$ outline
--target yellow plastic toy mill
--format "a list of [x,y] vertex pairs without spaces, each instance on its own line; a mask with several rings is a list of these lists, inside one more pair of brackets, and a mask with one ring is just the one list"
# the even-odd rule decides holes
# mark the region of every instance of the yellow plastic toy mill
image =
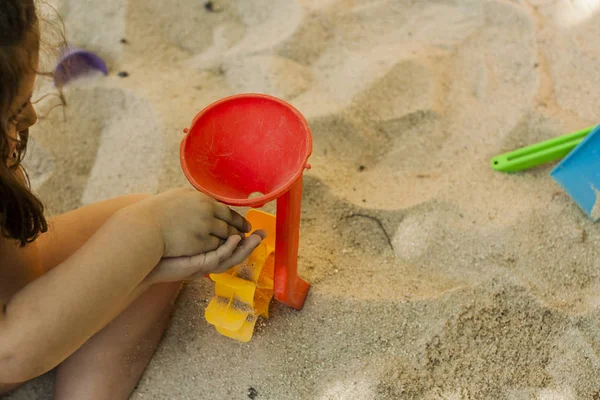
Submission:
[[268,318],[269,305],[273,296],[274,277],[274,261],[276,222],[275,216],[252,208],[245,216],[255,230],[260,229],[264,230],[268,236],[254,251],[245,263],[239,265],[222,274],[211,274],[210,279],[215,282],[215,296],[210,302],[205,312],[205,318],[210,324],[214,325],[217,331],[223,335],[246,343],[251,340],[258,317]]

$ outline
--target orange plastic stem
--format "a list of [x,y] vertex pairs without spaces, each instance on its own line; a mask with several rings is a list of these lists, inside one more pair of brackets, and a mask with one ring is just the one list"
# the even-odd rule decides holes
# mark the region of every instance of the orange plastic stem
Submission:
[[277,201],[275,258],[274,295],[275,299],[284,304],[298,310],[302,310],[309,288],[309,284],[297,275],[297,262],[299,242],[299,233],[301,212],[302,190],[302,175],[298,180],[293,184],[288,192],[279,197]]

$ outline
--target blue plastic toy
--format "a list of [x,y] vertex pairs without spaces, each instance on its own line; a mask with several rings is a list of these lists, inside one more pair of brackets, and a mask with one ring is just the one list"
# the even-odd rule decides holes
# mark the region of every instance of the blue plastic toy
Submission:
[[550,175],[594,222],[600,220],[600,125],[598,125],[554,168]]

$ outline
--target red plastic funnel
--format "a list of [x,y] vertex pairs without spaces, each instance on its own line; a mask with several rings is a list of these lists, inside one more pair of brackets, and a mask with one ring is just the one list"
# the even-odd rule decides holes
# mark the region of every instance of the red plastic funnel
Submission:
[[[260,207],[286,193],[301,176],[305,168],[311,168],[306,164],[312,150],[312,138],[308,123],[298,110],[282,100],[262,94],[243,94],[222,99],[207,107],[196,116],[189,129],[184,130],[187,134],[181,145],[181,164],[186,177],[195,188],[218,200],[230,205],[239,206]],[[261,193],[259,197],[249,198],[252,194]]]
[[[277,300],[296,309],[302,309],[310,285],[297,275],[297,262],[301,209],[303,169],[311,167],[306,163],[312,151],[312,136],[307,122],[300,112],[282,100],[262,94],[242,94],[220,100],[207,107],[195,117],[189,129],[185,129],[186,136],[182,141],[180,149],[180,160],[185,176],[195,188],[224,203],[234,206],[261,207],[267,203],[277,199],[274,293]],[[262,193],[257,197],[249,198],[256,193]]]

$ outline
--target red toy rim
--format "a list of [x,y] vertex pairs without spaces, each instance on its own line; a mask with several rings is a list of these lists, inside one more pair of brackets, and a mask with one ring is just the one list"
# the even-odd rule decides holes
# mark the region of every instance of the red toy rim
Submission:
[[[206,107],[195,116],[189,128],[184,129],[185,135],[180,145],[180,163],[184,174],[193,187],[207,195],[219,201],[232,206],[247,207],[261,207],[285,194],[291,187],[302,175],[305,169],[310,169],[310,165],[306,163],[312,153],[312,134],[308,123],[300,111],[290,104],[283,100],[266,94],[250,93],[245,93],[226,97],[214,102]],[[291,110],[297,116],[305,130],[307,137],[307,144],[306,153],[304,161],[304,167],[299,169],[288,182],[278,189],[266,195],[259,197],[248,199],[243,199],[231,198],[217,194],[201,186],[193,177],[187,165],[185,150],[187,141],[194,125],[207,113],[212,109],[224,103],[235,100],[243,99],[244,98],[264,99],[278,103]]]

